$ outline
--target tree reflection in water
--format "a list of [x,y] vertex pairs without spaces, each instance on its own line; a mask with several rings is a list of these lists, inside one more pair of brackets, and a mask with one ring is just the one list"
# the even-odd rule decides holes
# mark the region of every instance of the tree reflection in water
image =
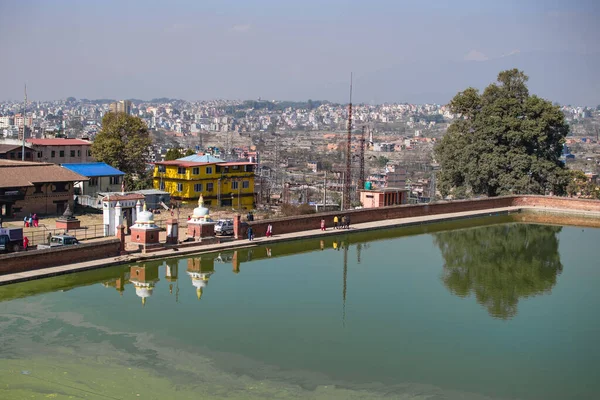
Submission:
[[530,225],[524,224],[509,224],[443,232],[433,234],[435,243],[440,249],[445,262],[442,279],[446,287],[454,294],[464,298],[474,293],[478,303],[484,306],[494,318],[509,319],[515,316],[519,299],[550,292],[563,268],[558,250],[558,234],[562,228],[557,226]]

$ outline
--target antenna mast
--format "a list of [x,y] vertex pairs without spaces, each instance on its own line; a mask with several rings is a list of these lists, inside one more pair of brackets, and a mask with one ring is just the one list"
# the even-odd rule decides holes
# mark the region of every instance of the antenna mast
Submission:
[[360,141],[360,151],[359,160],[360,164],[359,175],[359,185],[358,189],[361,190],[365,188],[365,158],[364,160],[365,154],[365,126],[363,126],[362,129]]
[[352,80],[353,76],[351,71],[350,82],[350,96],[348,110],[348,118],[347,137],[346,160],[346,167],[343,197],[343,202],[342,209],[351,209],[350,199],[351,185],[352,181],[351,172],[351,144],[352,122]]
[[24,89],[24,104],[22,116],[23,116],[23,121],[22,142],[22,161],[25,161],[25,143],[26,123],[26,118],[27,98],[27,89],[26,84],[25,82]]

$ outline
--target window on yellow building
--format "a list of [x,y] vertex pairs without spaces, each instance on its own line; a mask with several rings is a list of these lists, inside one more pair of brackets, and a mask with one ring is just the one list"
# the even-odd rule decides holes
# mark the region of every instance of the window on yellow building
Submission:
[[183,184],[181,183],[177,183],[177,191],[179,192],[183,192]]
[[159,185],[159,189],[163,191],[165,190],[165,183],[161,181]]
[[200,170],[199,167],[194,167],[193,170],[193,175],[199,175],[200,172],[198,171]]
[[232,189],[238,189],[239,183],[238,181],[232,181],[231,185]]
[[213,183],[210,182],[206,184],[206,190],[209,192],[213,191]]
[[186,174],[186,168],[184,167],[178,167],[178,174]]
[[194,184],[194,191],[197,192],[202,192],[202,185],[201,183],[199,184]]
[[206,174],[210,175],[211,173],[212,175],[212,167],[206,167]]
[[159,165],[158,168],[158,172],[161,173],[167,172],[166,171],[166,166],[164,165]]
[[242,182],[242,187],[243,189],[247,189],[249,188],[249,184],[250,182],[246,180]]

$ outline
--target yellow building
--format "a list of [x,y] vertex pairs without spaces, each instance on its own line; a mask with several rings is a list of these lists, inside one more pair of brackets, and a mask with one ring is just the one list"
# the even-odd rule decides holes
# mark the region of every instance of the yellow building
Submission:
[[208,155],[194,155],[175,160],[155,163],[153,178],[153,188],[169,192],[172,199],[179,200],[185,203],[190,202],[196,202],[201,194],[204,198],[205,205],[216,207],[232,207],[236,209],[254,209],[254,193],[255,163],[249,162],[226,162]]

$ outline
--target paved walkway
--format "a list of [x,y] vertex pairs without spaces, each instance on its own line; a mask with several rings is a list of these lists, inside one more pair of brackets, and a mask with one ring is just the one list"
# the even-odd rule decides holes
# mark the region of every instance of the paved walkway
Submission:
[[137,253],[61,266],[0,276],[0,285],[2,285],[52,276],[129,263],[145,260],[181,257],[186,255],[213,252],[236,248],[244,248],[279,242],[347,233],[385,229],[422,224],[513,213],[528,209],[534,209],[538,211],[558,212],[568,214],[591,215],[600,218],[600,212],[586,212],[569,210],[547,209],[541,209],[533,207],[507,207],[493,209],[415,217],[370,222],[351,225],[350,230],[336,230],[330,228],[324,232],[318,229],[276,235],[270,238],[260,237],[251,242],[244,240],[237,240],[216,244],[194,246],[176,249],[167,249],[146,254]]

